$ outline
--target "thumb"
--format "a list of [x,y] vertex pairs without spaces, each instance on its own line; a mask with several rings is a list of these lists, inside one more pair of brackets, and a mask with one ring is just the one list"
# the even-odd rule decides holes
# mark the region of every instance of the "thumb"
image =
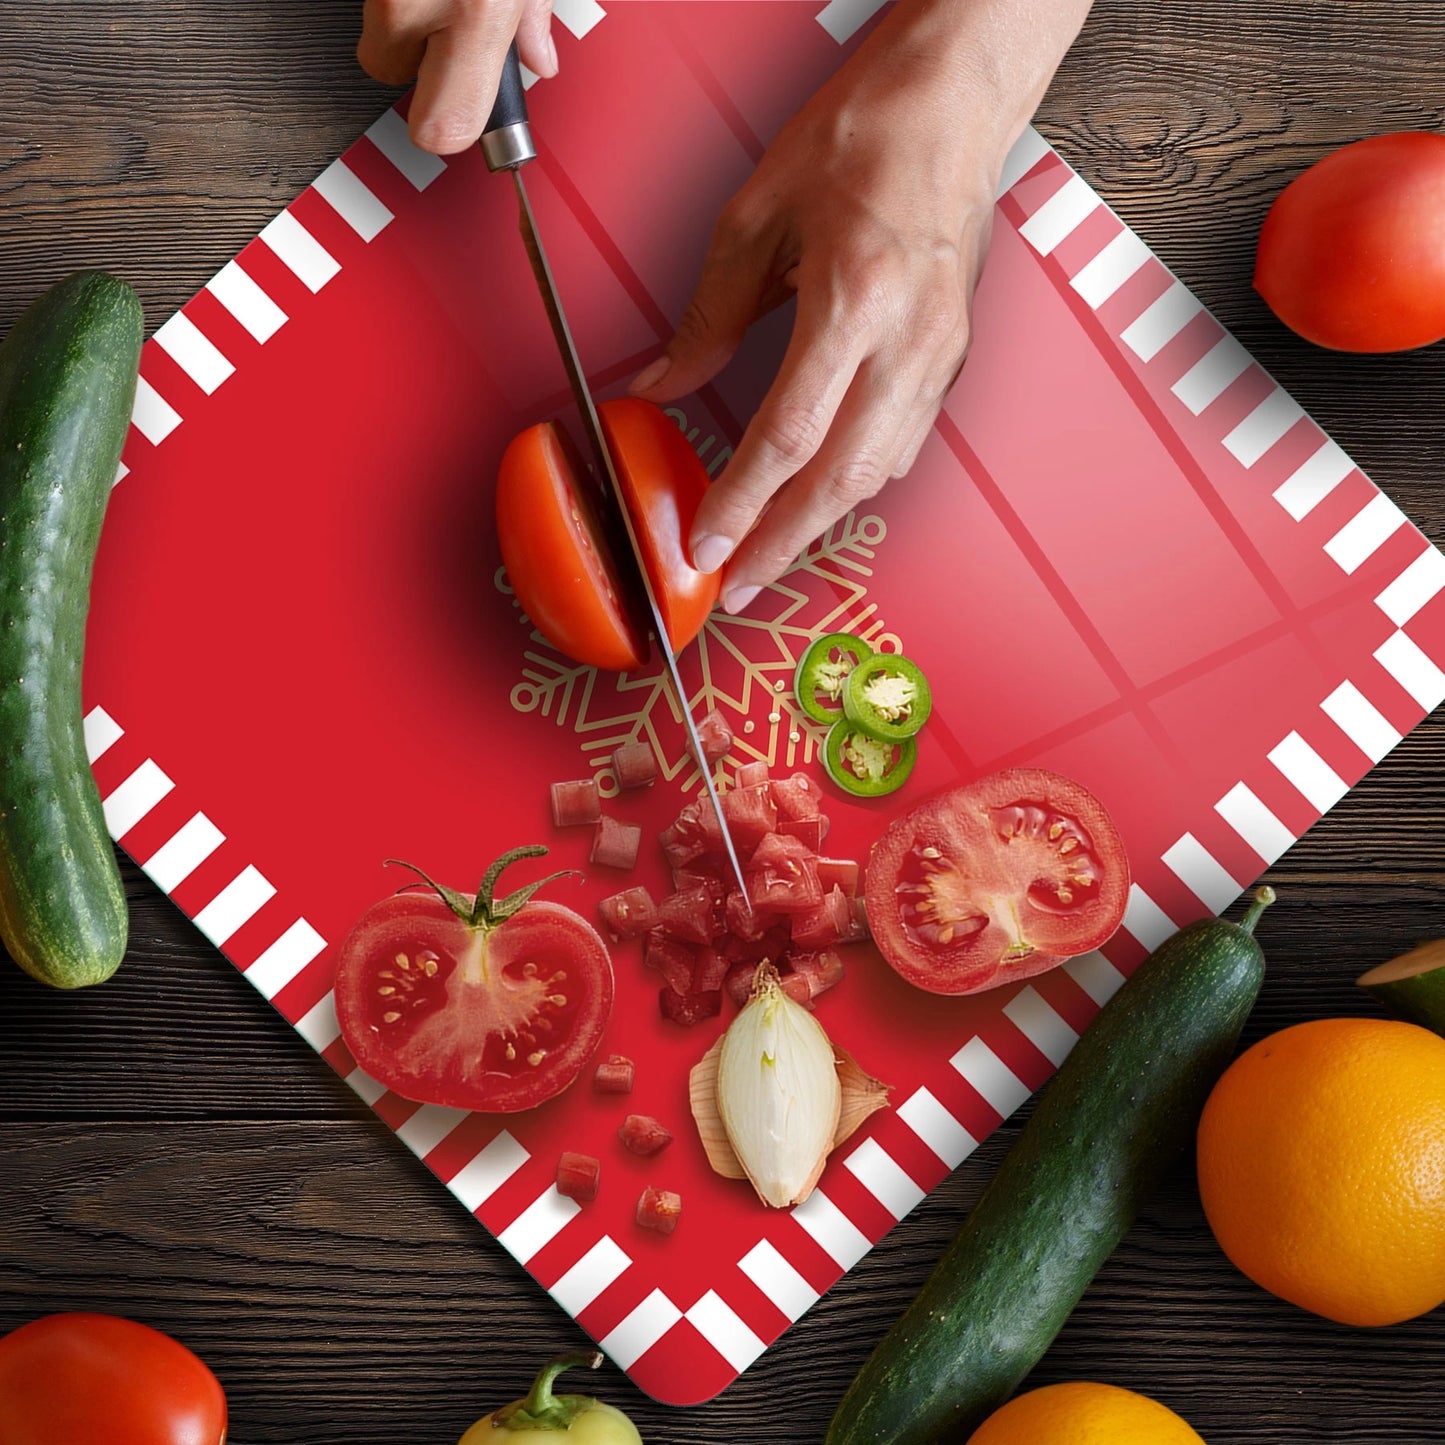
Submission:
[[735,353],[749,325],[765,311],[780,303],[787,291],[770,281],[770,255],[757,240],[740,238],[720,221],[710,244],[697,288],[662,356],[643,369],[629,386],[630,393],[659,403],[689,395],[712,379]]

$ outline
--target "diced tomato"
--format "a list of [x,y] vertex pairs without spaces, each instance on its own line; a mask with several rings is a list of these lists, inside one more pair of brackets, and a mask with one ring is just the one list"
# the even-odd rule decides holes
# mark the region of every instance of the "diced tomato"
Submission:
[[708,763],[714,763],[725,757],[732,747],[734,739],[733,731],[720,711],[714,707],[698,724],[698,735],[704,757]]
[[796,915],[792,922],[791,936],[794,943],[805,949],[823,948],[849,938],[853,928],[852,902],[839,889],[833,888],[817,907]]
[[745,857],[777,827],[777,815],[767,785],[732,789],[721,796],[723,813],[735,844]]
[[790,964],[794,975],[806,978],[813,998],[833,987],[845,977],[845,966],[842,957],[835,949],[826,948],[816,952],[800,952],[790,955]]
[[705,847],[696,829],[680,819],[660,833],[660,842],[669,865],[675,870],[686,866],[701,857],[705,851]]
[[593,1080],[594,1091],[601,1094],[616,1095],[630,1094],[634,1086],[635,1068],[633,1060],[621,1055],[611,1055],[606,1062],[597,1065]]
[[679,818],[686,817],[697,831],[706,853],[719,854],[723,851],[721,825],[708,797],[704,795],[697,798],[685,807]]
[[624,823],[604,814],[597,822],[589,860],[594,865],[626,870],[635,867],[641,841],[641,827]]
[[672,875],[674,892],[682,892],[700,887],[706,891],[715,904],[720,904],[725,900],[727,889],[726,885],[720,876],[704,864],[696,864],[692,866],[673,870]]
[[815,862],[821,884],[825,890],[840,888],[849,898],[857,897],[860,877],[860,867],[857,861],[819,857]]
[[682,1211],[682,1202],[679,1194],[669,1190],[661,1190],[649,1185],[645,1187],[639,1199],[636,1211],[636,1220],[639,1225],[669,1235],[675,1230]]
[[566,1151],[561,1154],[557,1168],[556,1187],[559,1194],[579,1202],[589,1202],[597,1197],[600,1178],[600,1162],[594,1157],[574,1152]]
[[618,1135],[625,1147],[635,1154],[646,1157],[657,1154],[672,1141],[673,1135],[653,1117],[639,1114],[629,1114],[618,1130]]
[[738,789],[768,784],[769,780],[769,773],[768,764],[764,761],[759,760],[741,765],[738,770],[735,785]]
[[730,964],[729,959],[711,947],[705,947],[698,952],[693,979],[693,993],[710,993],[721,988]]
[[770,787],[779,817],[784,820],[795,821],[818,816],[820,811],[820,791],[816,782],[804,774],[796,773],[789,777],[770,780]]
[[829,828],[829,820],[822,814],[812,818],[782,820],[778,826],[778,831],[787,836],[796,837],[816,853],[822,846]]
[[656,757],[650,744],[643,742],[636,742],[622,745],[613,752],[611,759],[614,773],[620,790],[630,790],[650,786],[655,782],[657,775]]
[[554,824],[558,827],[565,827],[596,824],[601,816],[601,800],[595,779],[588,779],[552,783],[550,790],[551,807]]
[[872,938],[872,932],[867,909],[866,897],[858,896],[852,900],[854,921],[854,929],[855,937],[861,939]]
[[769,834],[758,846],[746,871],[750,901],[754,907],[788,913],[799,913],[818,906],[823,896],[813,855],[801,841],[782,834]]
[[724,980],[724,989],[737,1007],[743,1008],[749,1000],[757,969],[757,961],[739,961],[730,966]]
[[782,991],[796,1002],[810,1007],[813,995],[809,979],[804,974],[790,973],[780,977],[779,984]]
[[641,936],[657,923],[657,907],[648,889],[643,886],[636,886],[602,899],[598,905],[598,911],[613,939],[619,941]]
[[644,964],[662,974],[670,991],[680,995],[690,991],[695,967],[696,957],[694,949],[656,928],[648,933],[644,954]]
[[667,987],[659,991],[659,1008],[662,1016],[684,1027],[690,1027],[709,1018],[717,1016],[721,1011],[721,989],[701,993],[678,993]]
[[733,938],[745,941],[754,941],[761,939],[765,930],[773,920],[760,910],[751,908],[745,896],[736,888],[727,895],[724,911],[724,921],[728,934]]
[[657,907],[657,925],[672,937],[693,943],[705,945],[711,941],[714,931],[714,901],[708,890],[699,885],[665,897]]

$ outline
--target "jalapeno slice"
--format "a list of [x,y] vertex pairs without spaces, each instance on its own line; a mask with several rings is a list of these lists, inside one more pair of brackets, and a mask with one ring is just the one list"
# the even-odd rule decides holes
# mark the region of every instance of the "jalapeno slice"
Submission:
[[798,664],[794,681],[795,694],[799,705],[808,716],[821,723],[830,724],[843,717],[843,690],[848,678],[857,667],[873,655],[868,644],[852,634],[838,632],[824,635],[813,641]]
[[897,742],[913,737],[924,725],[931,711],[931,691],[921,669],[902,655],[879,653],[862,662],[850,672],[843,686],[842,701],[845,717],[857,727],[881,740]]
[[823,752],[824,765],[830,779],[844,791],[858,797],[874,797],[886,795],[901,787],[911,772],[917,755],[917,742],[910,737],[899,740],[884,740],[871,735],[844,718],[833,724],[826,737]]

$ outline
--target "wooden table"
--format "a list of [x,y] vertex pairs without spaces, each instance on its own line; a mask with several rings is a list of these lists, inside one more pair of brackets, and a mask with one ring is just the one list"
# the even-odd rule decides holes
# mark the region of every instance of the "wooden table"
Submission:
[[[581,1344],[580,1332],[132,865],[132,955],[113,983],[72,997],[43,990],[6,965],[0,980],[0,1331],[50,1311],[91,1308],[139,1317],[184,1339],[214,1366],[230,1397],[236,1445],[448,1445],[475,1416],[518,1393],[541,1356]],[[1438,473],[1445,445],[1445,352],[1376,359],[1327,356],[1284,333],[1249,287],[1255,234],[1270,199],[1303,167],[1337,144],[1374,132],[1440,126],[1445,7],[1384,1],[1102,0],[1039,114],[1039,126],[1429,535],[1445,541]],[[76,267],[106,265],[139,287],[152,326],[172,313],[394,98],[355,67],[359,0],[9,1],[0,11],[0,329],[46,285]],[[1104,1378],[1154,1394],[1186,1415],[1210,1442],[1445,1441],[1439,1395],[1445,1314],[1375,1333],[1318,1321],[1262,1293],[1233,1271],[1208,1235],[1188,1168],[1181,1167],[1098,1278],[1034,1379]],[[1372,1010],[1351,983],[1358,970],[1445,930],[1445,725],[1425,723],[1269,875],[1281,898],[1261,929],[1273,968],[1248,1037],[1308,1018]],[[599,1383],[655,1443],[817,1441],[845,1383],[922,1280],[1008,1146],[1006,1127],[714,1404],[684,1413],[650,1403],[613,1370]]]

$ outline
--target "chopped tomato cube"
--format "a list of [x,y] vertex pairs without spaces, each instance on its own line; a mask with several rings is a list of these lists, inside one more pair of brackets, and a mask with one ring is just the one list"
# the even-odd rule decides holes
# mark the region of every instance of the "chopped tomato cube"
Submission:
[[845,896],[840,889],[835,888],[825,895],[819,906],[794,916],[791,933],[792,941],[806,949],[822,948],[850,938],[853,926],[852,901]]
[[673,1135],[653,1117],[639,1114],[629,1114],[618,1130],[618,1135],[625,1147],[635,1154],[646,1157],[657,1154],[672,1141]]
[[749,906],[747,899],[739,890],[733,889],[727,896],[724,909],[724,920],[727,932],[733,938],[745,941],[755,941],[762,938],[764,931],[772,921],[769,915]]
[[756,961],[739,961],[730,966],[724,980],[724,989],[737,1007],[742,1008],[748,1003],[758,966]]
[[673,1191],[657,1189],[650,1185],[645,1187],[639,1199],[636,1211],[636,1220],[639,1225],[664,1234],[671,1234],[675,1229],[680,1218],[682,1207],[680,1195]]
[[865,897],[859,896],[852,899],[854,927],[854,939],[860,939],[872,938],[871,927],[869,922]]
[[818,816],[820,811],[820,791],[816,782],[805,774],[795,773],[789,777],[770,780],[770,789],[780,819],[794,821]]
[[810,1007],[813,995],[809,979],[804,974],[790,973],[780,977],[779,986],[784,994],[796,1002]]
[[840,888],[849,898],[857,897],[860,878],[860,867],[857,861],[820,857],[815,861],[821,884],[825,890]]
[[617,941],[639,937],[657,923],[657,907],[648,889],[643,886],[636,886],[603,899],[598,903],[598,910],[611,936]]
[[660,842],[669,865],[675,870],[686,866],[702,856],[705,851],[705,847],[695,828],[680,819],[660,833]]
[[725,757],[732,747],[734,739],[733,731],[720,711],[714,707],[698,724],[698,735],[705,760],[711,764]]
[[696,865],[688,868],[674,869],[672,873],[674,891],[679,893],[700,887],[706,891],[715,904],[723,903],[726,895],[726,885],[718,874],[704,865]]
[[589,779],[552,783],[550,790],[551,807],[554,824],[558,827],[580,826],[597,823],[601,816],[601,800],[595,779]]
[[561,1154],[557,1168],[556,1187],[559,1194],[579,1202],[589,1202],[597,1197],[600,1178],[600,1162],[594,1157],[579,1153],[567,1151]]
[[815,953],[801,952],[791,955],[790,962],[794,975],[806,978],[813,998],[833,987],[845,977],[845,966],[842,957],[835,949],[825,948]]
[[760,843],[749,863],[748,872],[763,869],[781,870],[801,861],[813,861],[813,853],[802,841],[780,833],[773,833]]
[[704,992],[679,993],[667,987],[659,991],[659,1009],[662,1016],[681,1026],[690,1027],[709,1018],[717,1016],[721,1011],[721,989]]
[[649,932],[644,950],[644,964],[662,974],[670,991],[680,995],[690,991],[695,967],[696,955],[688,945],[666,934],[658,927]]
[[602,815],[597,822],[589,860],[594,865],[626,870],[635,866],[640,847],[642,830],[639,826],[620,822],[608,815]]
[[650,744],[642,741],[622,745],[614,751],[611,758],[614,773],[620,790],[630,790],[650,786],[655,782],[657,775],[656,757]]
[[694,970],[692,991],[698,993],[710,993],[721,988],[730,963],[728,958],[711,947],[703,947],[698,953]]
[[812,818],[782,820],[778,826],[778,831],[785,835],[794,837],[805,843],[812,851],[817,852],[821,847],[829,829],[829,820],[822,814]]
[[721,796],[722,809],[735,843],[746,857],[777,825],[777,815],[766,785],[732,789]]
[[672,894],[662,900],[657,909],[657,924],[667,935],[696,944],[709,944],[714,934],[714,901],[709,891],[700,885]]
[[767,762],[761,760],[744,764],[739,767],[736,778],[735,787],[742,788],[765,785],[769,782],[769,771]]
[[597,1065],[593,1080],[594,1091],[601,1094],[630,1094],[634,1085],[635,1067],[632,1060],[622,1055],[611,1055],[606,1062]]
[[755,909],[764,909],[793,914],[807,911],[821,903],[823,895],[813,856],[800,841],[781,834],[770,834],[758,847],[746,873],[749,900]]

